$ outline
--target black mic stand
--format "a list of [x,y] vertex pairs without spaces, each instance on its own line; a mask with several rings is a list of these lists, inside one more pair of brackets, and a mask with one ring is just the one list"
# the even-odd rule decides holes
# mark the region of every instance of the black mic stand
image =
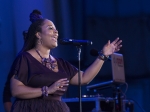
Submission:
[[79,63],[78,68],[78,77],[79,91],[79,104],[80,112],[82,112],[82,107],[81,94],[81,81],[80,68],[80,63],[81,59],[80,61],[81,50],[81,46],[83,45],[79,45],[78,47],[77,45],[78,53],[78,65]]
[[115,100],[115,112],[121,112],[122,107],[121,106],[121,94],[120,87],[117,85],[115,85],[113,89],[113,96]]

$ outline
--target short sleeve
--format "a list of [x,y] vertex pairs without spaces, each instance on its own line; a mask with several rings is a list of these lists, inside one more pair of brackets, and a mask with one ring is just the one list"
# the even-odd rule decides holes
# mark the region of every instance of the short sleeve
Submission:
[[24,83],[25,85],[26,83],[27,75],[25,71],[27,71],[27,68],[25,67],[27,64],[26,59],[22,56],[24,55],[18,55],[16,59],[14,61],[12,65],[8,75],[7,78],[3,91],[3,103],[7,102],[11,102],[11,98],[12,96],[10,90],[10,80],[13,75],[16,75],[17,79]]
[[67,61],[64,60],[60,58],[61,62],[60,60],[61,64],[65,70],[69,75],[69,78],[70,80],[77,74],[78,70],[76,67]]
[[11,98],[12,96],[10,90],[10,78],[12,77],[11,74],[8,74],[8,76],[3,90],[3,103],[7,102],[11,102]]
[[16,57],[18,58],[16,58],[14,63],[11,68],[10,74],[15,75],[15,78],[20,81],[25,85],[27,85],[28,75],[28,64],[26,56],[23,54],[21,54]]

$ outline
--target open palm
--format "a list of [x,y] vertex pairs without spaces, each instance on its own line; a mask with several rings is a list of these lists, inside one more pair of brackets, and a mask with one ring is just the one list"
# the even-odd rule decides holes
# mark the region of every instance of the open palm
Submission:
[[102,50],[103,54],[107,56],[108,56],[114,53],[115,52],[119,51],[122,46],[121,44],[122,42],[123,41],[118,38],[117,38],[111,43],[110,44],[110,39],[107,44],[105,44]]

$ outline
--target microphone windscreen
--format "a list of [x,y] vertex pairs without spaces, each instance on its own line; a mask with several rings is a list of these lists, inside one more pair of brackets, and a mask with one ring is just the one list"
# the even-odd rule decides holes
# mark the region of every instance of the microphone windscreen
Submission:
[[99,55],[98,50],[94,49],[91,49],[90,52],[91,55],[94,56],[98,56]]

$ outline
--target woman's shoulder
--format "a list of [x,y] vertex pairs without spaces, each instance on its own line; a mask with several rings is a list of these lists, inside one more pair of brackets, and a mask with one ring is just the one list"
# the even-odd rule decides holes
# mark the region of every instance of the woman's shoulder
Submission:
[[64,60],[66,59],[56,57],[55,58],[57,61],[65,63],[69,61]]
[[30,59],[31,57],[29,53],[27,52],[22,52],[18,53],[18,54],[15,59],[14,62],[18,61],[22,61],[25,60],[23,61],[27,60],[26,61]]
[[26,63],[27,61],[26,55],[29,55],[25,52],[20,52],[22,53],[18,53],[18,54],[13,62],[12,67],[13,68],[17,66],[17,67],[21,65],[22,64]]
[[17,58],[29,56],[29,53],[25,51],[25,52],[18,53]]
[[60,63],[65,66],[65,65],[70,66],[72,66],[72,64],[68,61],[62,58],[56,58],[57,62],[58,60],[59,62]]

